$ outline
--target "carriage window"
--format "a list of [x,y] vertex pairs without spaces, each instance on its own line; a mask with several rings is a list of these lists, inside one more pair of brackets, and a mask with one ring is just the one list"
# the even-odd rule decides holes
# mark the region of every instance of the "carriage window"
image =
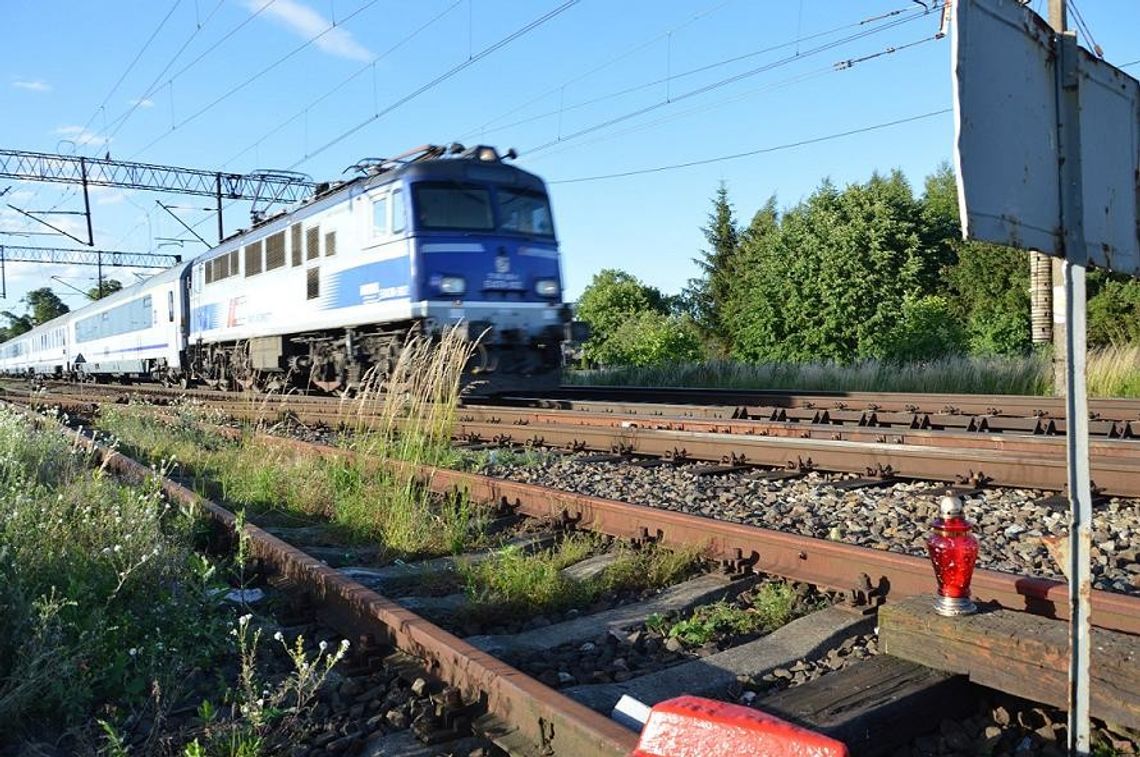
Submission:
[[392,201],[392,233],[401,233],[405,230],[406,214],[403,192],[399,189],[395,189],[391,195]]
[[373,236],[380,236],[385,235],[388,231],[388,198],[386,194],[374,200],[372,205],[373,215]]
[[423,229],[490,231],[494,229],[489,190],[481,186],[456,182],[422,182],[413,185],[414,198],[417,226]]
[[548,198],[542,192],[526,191],[500,187],[497,191],[502,229],[532,235],[553,236],[554,232]]

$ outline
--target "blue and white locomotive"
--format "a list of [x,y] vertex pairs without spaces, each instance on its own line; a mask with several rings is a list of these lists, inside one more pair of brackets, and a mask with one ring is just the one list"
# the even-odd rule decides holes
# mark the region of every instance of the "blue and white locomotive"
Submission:
[[[479,369],[484,373],[556,376],[568,331],[569,309],[563,304],[559,252],[549,200],[542,179],[507,163],[492,147],[446,148],[428,146],[388,161],[366,161],[356,166],[364,175],[343,183],[320,186],[314,196],[301,205],[236,234],[202,256],[62,318],[65,342],[60,363],[29,362],[7,358],[4,349],[18,340],[0,346],[0,367],[7,371],[89,376],[145,376],[166,381],[200,381],[217,386],[268,384],[312,385],[331,391],[356,385],[369,370],[386,371],[409,332],[433,334],[457,324],[479,343]],[[18,338],[26,339],[55,321]]]

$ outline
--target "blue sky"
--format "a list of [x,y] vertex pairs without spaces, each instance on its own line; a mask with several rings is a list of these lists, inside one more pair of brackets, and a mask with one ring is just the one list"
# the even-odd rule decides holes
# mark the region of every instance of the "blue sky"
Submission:
[[[576,180],[759,150],[946,110],[952,105],[948,40],[933,40],[940,17],[907,0],[691,0],[581,0],[566,7],[565,0],[143,0],[97,3],[8,0],[0,8],[5,54],[0,68],[0,144],[7,148],[83,154],[227,171],[282,167],[330,180],[361,157],[394,155],[418,144],[458,141],[518,148],[520,165],[550,181],[568,294],[575,297],[601,267],[620,267],[667,291],[677,291],[694,272],[711,195],[723,180],[743,221],[773,193],[783,207],[804,198],[825,176],[840,184],[867,179],[872,171],[901,168],[914,184],[951,155],[952,121],[948,113],[842,138],[694,167],[608,179]],[[209,199],[101,189],[93,195],[96,243],[104,249],[198,253],[206,248],[196,241],[158,247],[164,238],[189,238],[155,201],[188,207],[180,214],[212,242],[216,221],[203,211]],[[1085,0],[1077,6],[1110,63],[1140,60],[1140,4],[1134,0]],[[69,291],[48,278],[55,274],[84,289],[92,284],[93,269],[12,265],[8,269],[7,310],[29,289],[49,284],[62,294]],[[81,208],[81,198],[59,185],[0,181],[3,202],[35,210]],[[247,204],[228,207],[227,231],[248,224]],[[29,229],[5,206],[0,206],[0,230]],[[48,245],[50,237],[5,236],[9,244]],[[75,229],[82,219],[62,215],[57,221]],[[561,8],[519,37],[511,35]]]

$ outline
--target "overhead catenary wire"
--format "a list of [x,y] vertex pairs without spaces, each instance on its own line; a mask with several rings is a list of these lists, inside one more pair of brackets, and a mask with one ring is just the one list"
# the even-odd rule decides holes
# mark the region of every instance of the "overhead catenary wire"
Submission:
[[928,11],[916,15],[890,21],[820,45],[798,54],[793,54],[673,96],[669,100],[664,99],[605,120],[582,128],[565,136],[561,136],[525,150],[525,154],[533,155],[557,145],[629,120],[694,97],[716,90],[743,80],[836,48],[841,46],[902,25],[927,15]]
[[471,57],[454,66],[423,85],[356,124],[315,150],[307,154],[287,168],[292,170],[312,158],[324,152],[379,119],[435,87],[476,63],[563,13],[582,0],[567,0],[560,5],[485,48]]
[[457,137],[455,141],[463,141],[469,137],[483,133],[491,124],[508,117],[547,97],[560,92],[567,87],[591,76],[627,58],[648,47],[654,43],[671,35],[714,13],[729,4],[733,0],[723,0],[699,11],[684,21],[626,50],[611,57],[605,61],[532,98],[485,122],[481,125]]
[[218,169],[222,170],[239,158],[259,146],[267,139],[278,133],[287,126],[303,116],[314,107],[330,97],[369,70],[375,70],[376,64],[411,41],[439,21],[464,2],[466,0],[454,0],[451,4],[400,39],[393,45],[319,96],[288,118],[281,120],[272,128],[252,143],[235,154],[219,165]]
[[547,184],[572,184],[614,179],[669,171],[734,160],[791,149],[884,129],[952,113],[951,109],[946,108],[938,110],[812,138],[725,155],[709,158],[613,173],[563,179],[548,180]]
[[[665,76],[564,106],[532,116],[490,128],[491,124],[551,94],[551,90],[504,114],[486,122],[481,126],[457,137],[456,141],[462,142],[473,135],[497,132],[543,119],[658,86],[772,52],[787,48],[796,47],[795,54],[786,59],[790,62],[798,57],[810,55],[812,51],[801,53],[798,48],[799,44],[835,34],[849,29],[862,27],[871,22],[895,16],[906,15],[908,20],[926,15],[924,11],[907,7],[871,18],[845,24],[796,38],[680,72],[670,73]],[[564,88],[588,75],[584,73],[560,86]],[[587,73],[594,73],[604,67],[600,66]],[[670,102],[675,99],[671,95],[665,99]]]
[[177,59],[177,55],[172,58],[164,69],[157,74],[152,81],[139,97],[135,99],[130,109],[120,115],[111,122],[115,127],[110,136],[115,136],[125,122],[137,109],[141,102],[151,97],[163,87],[169,85],[203,60],[212,52],[222,45],[261,14],[274,4],[278,0],[267,0],[259,8],[204,50],[196,57],[176,71],[166,81],[162,81],[165,74]]
[[134,68],[177,9],[183,0],[176,0],[154,29],[134,57],[120,75],[94,112],[84,125],[83,130],[87,131],[98,116],[105,108],[124,81]]
[[177,130],[194,121],[255,81],[284,63],[348,21],[377,4],[380,0],[368,0],[337,23],[332,23],[324,29],[306,40],[241,82],[231,87],[225,92],[177,123],[169,130],[158,136],[131,156],[132,161],[159,142],[165,139]]
[[[563,3],[488,46],[469,58],[458,64],[368,117],[359,123],[351,127],[313,151],[305,154],[287,169],[292,170],[308,160],[325,151],[387,114],[435,87],[474,64],[565,12],[581,0],[567,0]],[[210,219],[208,215],[191,225],[196,228]],[[231,202],[224,207],[230,207]]]

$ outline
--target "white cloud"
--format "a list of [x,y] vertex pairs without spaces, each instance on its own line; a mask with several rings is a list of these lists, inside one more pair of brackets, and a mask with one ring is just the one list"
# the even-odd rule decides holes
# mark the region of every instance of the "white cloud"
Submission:
[[148,98],[139,98],[128,100],[127,103],[132,106],[142,108],[151,108],[155,105],[154,101]]
[[54,130],[54,134],[61,136],[79,145],[103,146],[109,143],[110,139],[99,135],[80,126],[63,126]]
[[48,92],[52,90],[52,86],[46,82],[38,79],[32,80],[26,80],[18,79],[12,82],[12,86],[21,89],[37,92]]
[[339,26],[327,31],[331,22],[322,15],[297,0],[246,0],[246,5],[251,11],[256,12],[264,8],[263,14],[273,18],[303,38],[307,39],[322,35],[313,43],[320,49],[330,55],[365,62],[371,61],[375,57],[373,53],[357,41],[350,32]]

